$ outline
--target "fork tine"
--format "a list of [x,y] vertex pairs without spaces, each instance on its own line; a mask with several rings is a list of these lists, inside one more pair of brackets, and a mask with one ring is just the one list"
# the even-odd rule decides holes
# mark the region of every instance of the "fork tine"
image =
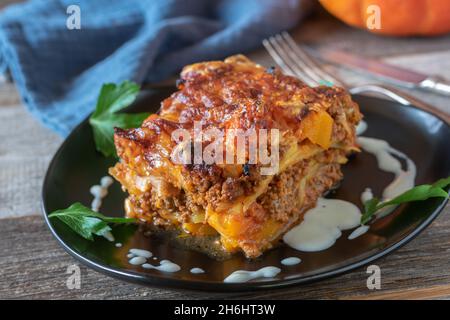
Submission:
[[296,53],[298,58],[298,62],[302,62],[305,72],[312,73],[316,74],[316,78],[318,75],[319,81],[318,79],[319,84],[322,80],[330,81],[336,85],[344,86],[343,82],[324,70],[302,47],[302,46],[298,45],[288,33],[284,31],[281,35],[285,41],[289,44],[290,48]]
[[283,41],[278,34],[274,36],[269,38],[269,42],[276,48],[278,53],[281,57],[286,65],[294,72],[294,76],[298,77],[300,79],[304,82],[311,86],[315,85],[315,80],[298,67],[290,53],[290,51],[285,45]]
[[307,84],[311,86],[322,84],[323,81],[331,82],[337,85],[344,86],[342,82],[324,70],[301,46],[300,47],[286,31],[263,40],[263,45],[275,61],[286,74],[292,75],[297,77]]
[[283,51],[286,57],[285,61],[289,61],[291,68],[295,71],[297,76],[302,79],[307,78],[307,81],[304,80],[308,85],[313,86],[317,85],[321,79],[314,73],[309,71],[302,61],[298,58],[288,44],[282,37],[280,34],[274,35],[274,41],[276,41],[278,45]]
[[274,37],[270,37],[265,41],[263,43],[268,50],[270,55],[272,56],[277,63],[284,71],[288,70],[288,74],[299,78],[303,81],[309,85],[315,85],[315,80],[306,75],[304,72],[302,72],[292,60],[288,53],[289,50],[286,50],[284,45],[280,44],[280,40]]
[[295,76],[295,74],[293,70],[286,64],[285,63],[281,56],[278,54],[277,50],[273,47],[271,43],[268,39],[264,39],[262,43],[270,55],[274,60],[286,74],[290,75]]

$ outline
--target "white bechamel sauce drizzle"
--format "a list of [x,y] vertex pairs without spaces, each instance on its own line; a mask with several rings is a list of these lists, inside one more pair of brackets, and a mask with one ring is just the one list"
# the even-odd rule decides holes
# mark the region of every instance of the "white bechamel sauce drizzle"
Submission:
[[109,241],[112,242],[116,241],[115,240],[115,239],[113,235],[110,231],[107,231],[104,235],[103,233],[103,237]]
[[98,212],[102,204],[102,199],[108,194],[108,190],[109,186],[113,183],[113,179],[109,176],[103,176],[100,181],[100,185],[94,185],[90,188],[90,192],[94,197],[91,204],[91,209],[94,211]]
[[[403,153],[390,146],[386,141],[378,139],[365,137],[358,137],[357,140],[360,146],[366,151],[374,155],[377,159],[378,165],[381,170],[395,174],[395,178],[384,190],[382,196],[384,201],[391,199],[408,190],[414,187],[416,174],[416,167],[413,161]],[[394,155],[405,160],[407,165],[406,171],[402,169],[401,162],[396,157],[392,156]]]
[[197,267],[195,267],[191,269],[190,272],[190,273],[195,274],[202,274],[206,272],[202,269]]
[[[366,233],[370,227],[365,225],[360,225],[361,214],[358,208],[352,203],[341,200],[325,199],[319,198],[315,208],[308,210],[305,214],[303,222],[286,233],[283,238],[284,242],[296,250],[311,252],[324,250],[332,246],[341,235],[342,230],[350,229],[359,225],[348,237],[349,241]],[[381,170],[395,174],[395,178],[384,190],[382,196],[383,201],[389,200],[410,189],[415,186],[416,167],[414,163],[408,156],[396,149],[390,146],[386,141],[378,139],[365,137],[358,137],[357,141],[364,151],[368,152],[374,155],[377,159],[378,166]],[[373,194],[371,188],[366,188],[361,195],[361,200],[363,203],[373,198]],[[367,123],[361,121],[357,127],[356,134],[359,135],[367,130]],[[380,217],[390,213],[396,207],[388,207],[378,213],[376,217]],[[407,169],[403,171],[401,163],[396,157],[406,160]]]
[[151,264],[147,263],[146,263],[141,266],[146,269],[155,269],[164,272],[168,272],[170,273],[177,272],[182,269],[181,268],[180,266],[168,260],[162,260],[159,266],[155,266]]
[[[341,231],[357,227],[349,236],[348,239],[352,240],[364,234],[369,230],[369,226],[364,225],[360,225],[361,214],[358,208],[352,203],[341,200],[325,199],[319,198],[316,207],[306,212],[303,222],[286,233],[283,238],[284,242],[296,250],[311,252],[324,250],[332,246],[341,235]],[[379,169],[394,174],[396,178],[383,190],[382,197],[382,201],[387,201],[414,187],[416,174],[416,167],[413,161],[406,155],[400,151],[392,147],[384,140],[366,137],[358,137],[357,140],[362,149],[367,152],[372,154],[376,157]],[[363,203],[373,198],[373,194],[371,188],[366,188],[361,195],[361,200]],[[377,213],[377,218],[387,215],[395,209],[395,205],[381,210]],[[357,134],[361,134],[367,129],[367,125],[364,121],[358,125]],[[401,163],[397,158],[405,159],[406,163],[406,170],[403,170]]]
[[147,260],[146,259],[145,257],[137,256],[134,257],[129,260],[129,262],[130,264],[135,265],[141,265],[145,264]]
[[342,234],[341,231],[357,227],[360,223],[361,213],[358,207],[351,203],[343,200],[319,198],[315,207],[309,210],[305,213],[303,222],[286,233],[283,237],[284,242],[296,250],[307,252],[312,252],[321,251],[330,248]]
[[122,243],[115,243],[115,246],[119,248],[122,247]]
[[367,130],[368,126],[368,124],[364,121],[362,119],[356,127],[356,135],[358,136],[362,134]]
[[288,266],[296,265],[300,263],[301,261],[301,259],[297,257],[289,257],[282,260],[281,259],[281,264]]
[[[382,201],[386,201],[393,198],[406,191],[414,187],[417,168],[415,164],[407,155],[392,147],[385,140],[365,137],[358,137],[357,140],[363,150],[372,154],[376,157],[379,169],[395,174],[395,179],[383,190],[382,197]],[[354,230],[348,237],[349,240],[354,239],[366,233],[370,227],[366,225],[362,225]],[[361,195],[361,202],[365,203],[373,198],[373,194],[371,188],[366,188],[364,192]],[[378,219],[385,216],[392,212],[395,208],[395,206],[382,208],[376,215]],[[406,170],[402,169],[401,163],[396,157],[406,160]],[[363,130],[357,128],[357,134],[360,134],[367,129],[367,124],[364,125],[361,123]]]
[[272,266],[268,266],[255,271],[237,270],[232,273],[224,279],[224,283],[243,283],[249,281],[253,279],[262,278],[272,278],[276,276],[282,269]]
[[152,252],[146,250],[133,248],[129,250],[129,254],[131,254],[135,256],[138,256],[143,257],[147,259],[153,256]]
[[[102,203],[102,199],[108,194],[108,187],[113,183],[113,179],[109,176],[103,176],[100,181],[100,185],[95,185],[90,188],[90,192],[94,197],[91,204],[91,210],[98,212],[100,208]],[[111,242],[115,241],[113,234],[109,231],[102,236],[106,239]]]
[[349,240],[352,240],[364,234],[369,230],[370,226],[366,225],[361,225],[353,231],[348,237]]
[[361,195],[361,201],[363,204],[367,201],[371,200],[373,197],[373,193],[371,189],[372,188],[366,188]]

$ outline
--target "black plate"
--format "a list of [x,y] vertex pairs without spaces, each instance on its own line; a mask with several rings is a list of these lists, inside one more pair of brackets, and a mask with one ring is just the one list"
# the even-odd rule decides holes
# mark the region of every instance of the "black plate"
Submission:
[[[101,237],[92,242],[84,239],[75,234],[66,226],[58,221],[48,221],[47,214],[57,209],[65,208],[77,200],[88,206],[92,199],[88,188],[99,183],[99,179],[107,173],[108,168],[114,164],[116,160],[105,158],[95,151],[91,128],[85,120],[70,135],[62,145],[51,162],[43,186],[43,209],[46,221],[53,235],[70,254],[87,265],[107,274],[131,281],[154,285],[162,285],[194,289],[231,291],[281,287],[308,282],[340,274],[361,266],[385,255],[411,240],[433,221],[446,204],[442,199],[434,199],[401,206],[390,215],[373,224],[368,233],[354,240],[347,240],[348,231],[331,248],[321,252],[311,253],[299,252],[284,246],[268,251],[260,259],[249,261],[239,254],[224,262],[215,261],[203,254],[172,246],[164,241],[149,240],[134,226],[115,227],[113,231],[117,242],[123,243],[121,249]],[[418,109],[371,97],[355,96],[355,100],[359,103],[369,127],[364,136],[386,139],[392,146],[404,152],[414,160],[418,169],[416,184],[430,183],[450,175],[450,127],[437,117]],[[369,154],[361,153],[352,159],[344,168],[344,179],[339,189],[330,196],[358,204],[361,192],[369,185],[377,195],[393,179],[393,175],[379,170],[374,157]],[[176,273],[165,273],[128,264],[126,256],[129,248],[135,247],[147,249],[160,259],[168,259],[180,265],[183,269]],[[223,279],[236,269],[255,270],[268,265],[279,266],[282,270],[276,279],[255,280],[241,284],[223,283]],[[123,201],[126,195],[121,191],[119,183],[115,182],[109,189],[109,194],[104,200],[101,212],[110,216],[124,216]],[[171,90],[145,91],[129,111],[157,111],[161,100],[170,94]],[[302,258],[302,263],[294,266],[283,266],[279,263],[284,257],[296,256]],[[203,274],[190,274],[191,267],[200,267],[207,271]]]

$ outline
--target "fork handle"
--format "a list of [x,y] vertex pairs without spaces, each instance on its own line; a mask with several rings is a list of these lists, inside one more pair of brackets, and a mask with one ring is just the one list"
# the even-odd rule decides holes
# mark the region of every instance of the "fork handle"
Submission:
[[450,114],[447,113],[414,97],[401,91],[397,89],[376,84],[369,84],[350,88],[349,91],[351,94],[370,93],[368,92],[381,94],[403,105],[411,105],[429,112],[438,116],[446,122],[450,124]]

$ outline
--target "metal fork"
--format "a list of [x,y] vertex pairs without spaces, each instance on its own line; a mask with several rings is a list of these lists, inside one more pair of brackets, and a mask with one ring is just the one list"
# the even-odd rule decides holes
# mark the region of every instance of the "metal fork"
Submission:
[[352,94],[380,94],[403,105],[411,105],[430,112],[439,116],[446,121],[450,123],[450,116],[446,113],[397,89],[383,85],[375,84],[370,84],[352,87],[349,86],[344,82],[324,69],[302,46],[297,44],[287,31],[263,40],[263,45],[274,60],[286,74],[297,77],[310,86],[324,85],[336,85],[345,88]]

